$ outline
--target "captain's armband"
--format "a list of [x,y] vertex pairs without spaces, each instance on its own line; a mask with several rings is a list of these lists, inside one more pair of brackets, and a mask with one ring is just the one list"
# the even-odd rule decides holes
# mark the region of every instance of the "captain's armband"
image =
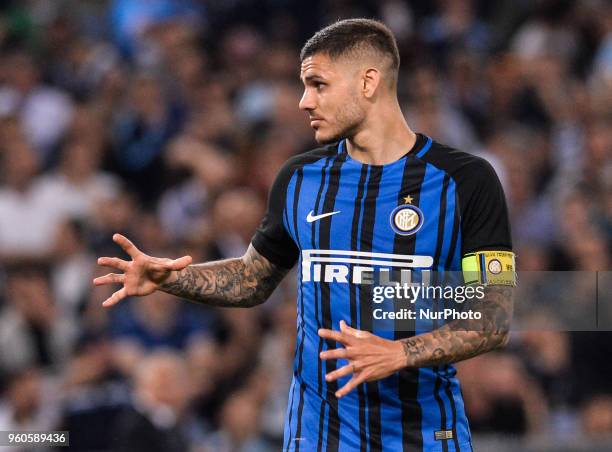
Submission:
[[467,254],[462,259],[462,270],[465,284],[501,285],[512,286],[516,285],[515,257],[514,253],[509,251],[478,251],[478,252]]

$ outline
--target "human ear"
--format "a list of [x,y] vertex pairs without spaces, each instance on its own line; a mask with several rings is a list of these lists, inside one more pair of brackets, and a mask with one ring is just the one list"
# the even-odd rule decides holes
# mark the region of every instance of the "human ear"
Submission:
[[381,82],[381,75],[379,70],[375,68],[369,68],[364,71],[362,78],[362,92],[366,98],[372,98]]

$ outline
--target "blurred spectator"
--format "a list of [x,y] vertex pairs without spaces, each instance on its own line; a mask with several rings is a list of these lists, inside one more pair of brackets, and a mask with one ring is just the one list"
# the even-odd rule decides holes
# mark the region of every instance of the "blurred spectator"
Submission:
[[132,342],[144,351],[162,347],[184,350],[194,342],[203,339],[211,333],[210,319],[203,316],[201,311],[192,311],[191,306],[180,302],[170,295],[162,292],[156,292],[141,300],[134,300],[115,312],[111,327],[112,335],[116,342]]
[[62,199],[55,199],[52,193],[48,192],[36,177],[39,170],[39,163],[34,153],[28,144],[18,138],[3,143],[2,164],[2,170],[3,185],[0,185],[0,256],[5,259],[27,257],[39,257],[47,255],[52,249],[54,237],[60,224],[67,214],[66,205],[58,205]]
[[551,197],[546,193],[538,185],[544,178],[547,162],[546,158],[542,156],[546,143],[538,142],[538,135],[523,129],[513,129],[513,136],[494,136],[491,143],[491,149],[501,158],[505,165],[506,185],[508,189],[506,194],[512,227],[513,239],[514,243],[531,242],[543,243],[549,247],[554,240],[557,229],[554,208]]
[[95,40],[91,35],[85,36],[79,36],[76,22],[65,16],[57,16],[48,27],[48,39],[45,43],[46,56],[50,62],[47,70],[49,79],[56,85],[71,93],[76,100],[85,101],[95,95],[105,77],[116,68],[120,62],[117,50],[107,42]]
[[594,78],[600,78],[602,82],[602,88],[610,90],[612,83],[612,13],[610,10],[610,5],[602,5],[604,10],[602,14],[597,14],[596,20],[602,37],[595,57],[593,74]]
[[539,383],[547,399],[548,404],[553,408],[569,405],[569,395],[571,391],[570,366],[571,352],[568,336],[559,331],[540,331],[542,328],[541,323],[534,322],[535,326],[525,331],[520,334],[521,346],[523,350],[522,358],[531,374]]
[[70,431],[70,450],[109,450],[115,437],[111,428],[120,414],[124,412],[130,403],[130,389],[125,381],[117,371],[113,357],[111,343],[93,335],[81,337],[76,345],[72,358],[63,375],[63,387],[62,414],[57,429]]
[[552,54],[561,56],[567,59],[572,58],[577,50],[578,43],[573,29],[567,26],[569,21],[569,16],[571,12],[571,2],[545,1],[537,2],[535,14],[527,20],[517,32],[512,41],[512,45],[515,51],[520,56],[532,60]]
[[[216,345],[206,344],[203,352],[198,352],[194,346],[187,352],[192,364],[208,377],[216,390],[212,391],[206,389],[207,384],[198,395],[196,406],[198,414],[212,425],[218,424],[219,420],[218,415],[228,396],[248,386],[252,389],[259,387],[257,383],[267,384],[254,373],[257,369],[263,329],[262,318],[263,312],[261,308],[254,309],[219,309],[215,333]],[[216,359],[211,361],[212,356],[223,356],[223,360]],[[202,385],[201,380],[197,385]]]
[[5,81],[0,87],[0,116],[15,115],[19,117],[21,127],[27,140],[34,148],[41,163],[45,167],[52,159],[55,145],[59,142],[69,123],[73,109],[70,97],[60,90],[41,84],[39,71],[31,55],[22,51],[15,51],[6,58],[4,64]]
[[180,136],[170,144],[167,155],[168,165],[172,168],[184,168],[190,172],[191,176],[176,186],[168,189],[161,198],[158,207],[158,211],[165,233],[173,239],[192,236],[198,233],[202,233],[202,229],[208,226],[208,207],[209,198],[215,198],[232,180],[232,160],[217,148],[200,142],[190,136]]
[[[5,396],[0,401],[0,428],[4,431],[10,430],[17,431],[46,431],[54,429],[58,418],[58,400],[51,381],[45,380],[39,368],[35,367],[28,367],[16,371],[7,378]],[[28,448],[9,447],[5,450],[14,451],[24,451]]]
[[112,430],[115,444],[113,450],[130,452],[173,451],[181,452],[189,450],[190,442],[195,440],[193,435],[197,434],[198,428],[194,425],[195,431],[190,431],[189,402],[192,395],[189,383],[189,375],[184,361],[176,353],[159,351],[147,357],[139,364],[134,376],[134,395],[132,407],[120,416]]
[[277,449],[282,447],[284,428],[284,416],[287,409],[287,395],[291,383],[293,354],[295,346],[295,335],[296,313],[292,298],[288,299],[279,305],[271,321],[274,327],[262,345],[259,369],[261,380],[267,382],[263,398],[260,427],[262,431],[270,441],[274,441]]
[[225,148],[229,152],[236,151],[235,147],[239,145],[244,136],[244,129],[241,134],[236,134],[236,130],[241,127],[237,122],[237,117],[231,103],[231,81],[217,73],[208,76],[205,83],[200,83],[185,101],[189,103],[190,113],[184,128],[186,134],[200,141]]
[[134,198],[126,191],[122,191],[117,193],[105,193],[104,197],[97,201],[92,225],[91,238],[92,246],[99,254],[103,251],[114,254],[116,251],[112,238],[112,234],[117,231],[122,231],[126,232],[137,228],[134,222],[134,218],[136,206]]
[[88,248],[85,225],[81,220],[69,220],[62,224],[59,229],[53,253],[53,260],[54,264],[51,270],[51,283],[53,296],[57,303],[62,315],[72,316],[76,321],[84,300],[90,291],[89,282],[93,277],[95,261],[95,257]]
[[237,188],[225,192],[218,197],[213,208],[213,226],[216,238],[214,245],[220,256],[229,257],[241,255],[247,247],[255,230],[264,214],[264,202],[251,191],[245,188]]
[[118,166],[130,189],[140,195],[140,200],[150,206],[158,198],[164,187],[164,167],[161,155],[166,144],[172,136],[179,131],[182,124],[183,114],[180,108],[170,99],[166,95],[159,79],[149,74],[141,74],[132,80],[129,88],[127,102],[117,113],[114,119],[113,136],[116,153],[115,158]]
[[49,201],[54,200],[57,205],[53,206],[56,210],[69,212],[71,216],[86,219],[92,217],[95,205],[100,199],[106,196],[112,196],[120,191],[120,182],[115,175],[100,171],[102,152],[101,144],[81,135],[66,142],[63,147],[62,154],[57,171],[48,174],[39,178],[39,189],[49,195]]
[[545,427],[548,413],[547,406],[539,388],[526,372],[521,363],[516,357],[499,354],[487,354],[458,364],[458,372],[461,379],[463,391],[465,395],[466,411],[470,421],[471,429],[476,432],[502,432],[508,434],[518,435],[538,432]]
[[585,433],[598,436],[612,433],[612,397],[608,395],[603,395],[591,399],[587,405],[583,408],[582,415],[582,426]]
[[204,451],[234,452],[232,451],[245,452],[260,452],[269,451],[271,447],[258,433],[258,426],[259,408],[255,399],[246,392],[240,392],[230,397],[223,406],[220,413],[220,428],[216,431],[206,440]]
[[13,371],[28,366],[59,367],[65,364],[76,333],[76,326],[70,318],[62,315],[53,300],[48,280],[45,274],[39,269],[30,269],[16,268],[8,274],[6,297],[7,302],[0,312],[0,368],[5,371]]
[[428,130],[442,142],[454,147],[473,153],[477,148],[474,133],[470,124],[444,99],[440,88],[441,82],[433,68],[420,68],[413,75],[409,83],[409,89],[416,96],[405,113],[408,121],[417,130]]
[[128,56],[138,59],[143,59],[147,49],[146,33],[151,26],[157,24],[171,24],[175,21],[182,27],[190,26],[195,27],[200,24],[202,10],[196,1],[188,0],[156,0],[152,1],[134,0],[112,0],[110,8],[110,12],[115,38],[120,49]]
[[490,33],[486,24],[479,20],[475,13],[474,0],[443,0],[438,2],[441,6],[438,14],[423,23],[423,33],[426,42],[434,47],[436,55],[446,58],[450,52],[465,49],[475,52],[487,52],[490,45]]

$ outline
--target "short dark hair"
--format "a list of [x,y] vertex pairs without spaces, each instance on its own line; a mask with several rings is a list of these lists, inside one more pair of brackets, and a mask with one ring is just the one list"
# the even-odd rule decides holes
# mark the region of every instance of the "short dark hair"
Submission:
[[320,53],[326,54],[331,58],[339,57],[356,51],[370,49],[390,58],[392,75],[395,80],[399,69],[400,58],[396,40],[391,30],[383,23],[375,20],[362,18],[340,20],[318,31],[306,42],[301,51],[300,56],[301,61],[310,56]]

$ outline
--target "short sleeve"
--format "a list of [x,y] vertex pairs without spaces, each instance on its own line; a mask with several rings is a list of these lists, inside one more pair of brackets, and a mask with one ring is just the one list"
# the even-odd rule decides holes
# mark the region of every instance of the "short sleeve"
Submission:
[[292,268],[295,264],[299,255],[299,251],[295,243],[286,230],[283,218],[286,205],[286,195],[289,182],[293,173],[291,164],[288,161],[280,170],[270,190],[268,201],[267,211],[260,225],[257,229],[253,237],[251,242],[254,248],[263,256],[275,265],[285,268]]
[[462,255],[484,250],[501,250],[512,251],[512,243],[507,206],[504,192],[498,177],[491,165],[485,160],[481,158],[475,158],[470,164],[462,168],[458,183],[459,200],[461,216]]

